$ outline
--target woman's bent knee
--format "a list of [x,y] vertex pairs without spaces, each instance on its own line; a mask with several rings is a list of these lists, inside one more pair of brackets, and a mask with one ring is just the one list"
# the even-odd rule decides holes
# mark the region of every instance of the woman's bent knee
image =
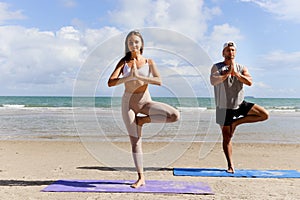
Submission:
[[171,117],[171,121],[175,122],[179,120],[180,119],[180,115],[179,111],[176,110],[175,112],[171,114],[170,119]]

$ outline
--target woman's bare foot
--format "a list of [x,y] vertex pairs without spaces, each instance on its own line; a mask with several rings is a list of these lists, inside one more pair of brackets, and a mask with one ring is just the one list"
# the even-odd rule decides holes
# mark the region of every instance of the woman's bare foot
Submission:
[[135,122],[137,126],[137,131],[138,137],[141,137],[142,135],[142,129],[143,123],[141,117],[137,117],[136,115],[136,121]]
[[150,120],[149,116],[136,116],[135,120],[136,126],[137,124],[137,129],[138,137],[141,137],[142,135],[142,128],[145,123],[149,123],[150,121],[148,120]]
[[140,126],[141,128],[145,122],[144,123],[144,118],[146,117],[136,116],[136,125]]
[[142,177],[141,179],[138,179],[135,183],[131,185],[132,188],[136,188],[134,189],[141,187],[139,186],[144,186],[145,185],[145,181]]

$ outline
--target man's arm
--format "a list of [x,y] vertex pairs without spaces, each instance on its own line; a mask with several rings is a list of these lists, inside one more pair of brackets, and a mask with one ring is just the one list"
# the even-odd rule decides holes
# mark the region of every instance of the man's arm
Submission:
[[212,69],[211,70],[210,81],[213,86],[217,85],[221,83],[225,80],[227,79],[230,74],[229,72],[231,71],[229,70],[230,71],[226,73],[222,75],[221,75],[216,65],[213,65]]
[[249,72],[247,68],[248,67],[244,67],[242,73],[240,73],[235,70],[234,71],[234,77],[235,75],[238,79],[240,81],[245,84],[249,86],[251,86],[253,82],[252,79],[252,77]]

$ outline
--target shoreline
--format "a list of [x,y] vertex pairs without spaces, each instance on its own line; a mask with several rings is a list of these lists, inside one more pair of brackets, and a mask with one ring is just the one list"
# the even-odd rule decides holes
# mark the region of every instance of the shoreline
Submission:
[[[147,180],[159,180],[198,181],[208,183],[216,195],[159,194],[127,193],[53,193],[39,192],[53,181],[64,179],[101,180],[132,180],[136,179],[136,172],[132,166],[123,167],[115,165],[111,167],[100,162],[97,158],[82,142],[64,141],[1,141],[0,143],[0,157],[1,161],[0,172],[1,177],[0,184],[0,193],[2,199],[70,199],[118,199],[122,198],[133,199],[141,198],[146,200],[159,199],[206,199],[210,200],[215,199],[248,199],[252,200],[261,199],[297,199],[300,195],[300,179],[281,179],[241,178],[207,177],[193,177],[173,176],[172,169],[175,167],[226,168],[226,163],[220,142],[215,144],[208,155],[203,158],[199,158],[199,148],[204,143],[193,143],[178,158],[163,168],[149,166],[145,166],[145,174]],[[297,156],[300,155],[300,144],[241,144],[233,143],[233,156],[236,169],[287,169],[300,170],[300,161]],[[163,148],[168,143],[160,142],[144,142],[143,147],[144,153],[154,152],[159,149]],[[129,151],[131,145],[127,142],[116,142],[112,144]],[[117,159],[119,155],[110,155],[112,158]],[[132,164],[133,160],[128,160],[128,164]],[[176,145],[185,145],[179,143]]]
[[[66,112],[61,110],[47,110],[33,111],[18,109],[1,112],[0,126],[3,128],[0,131],[0,141],[17,140],[38,140],[43,141],[52,140],[56,141],[60,140],[67,141],[71,140],[78,141],[87,137],[93,140],[128,142],[128,137],[119,110],[114,113],[103,111],[91,112],[93,111],[83,112],[79,112],[75,117],[72,109]],[[171,124],[153,124],[145,126],[143,135],[144,141],[185,142],[216,142],[220,141],[221,137],[220,129],[215,122],[215,116],[213,112],[209,111],[202,111],[200,112],[181,112],[182,120]],[[300,118],[300,112],[291,113],[272,112],[269,119],[264,122],[254,124],[246,124],[237,128],[233,139],[234,143],[268,143],[275,144],[279,143],[288,144],[300,144],[300,138],[298,133],[300,129],[299,116]]]
[[[102,142],[123,143],[127,143],[129,140],[128,136],[111,136],[101,137],[97,136],[91,137],[82,136],[56,135],[46,135],[44,136],[41,135],[37,136],[28,136],[27,138],[18,136],[9,138],[1,139],[0,137],[0,142],[15,142],[19,141],[30,142],[30,141],[35,142],[78,142],[93,141]],[[222,143],[221,139],[222,139],[221,135],[214,135],[212,140],[197,140],[200,136],[195,136],[196,139],[192,141],[180,140],[170,140],[166,138],[168,137],[162,138],[151,139],[147,138],[143,138],[143,142],[146,143],[162,142],[165,143],[200,143],[198,144],[207,143]],[[240,136],[234,136],[233,141],[234,144],[251,144],[274,145],[300,145],[299,140],[289,141],[283,141],[277,140],[273,141],[261,140],[262,141],[248,140],[250,141],[236,139],[234,138]]]

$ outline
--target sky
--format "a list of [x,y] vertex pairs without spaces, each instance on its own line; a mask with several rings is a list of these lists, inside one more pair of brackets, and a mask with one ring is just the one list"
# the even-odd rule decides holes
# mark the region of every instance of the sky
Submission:
[[300,98],[300,47],[299,42],[300,26],[300,1],[290,0],[190,0],[183,1],[169,0],[97,0],[93,1],[79,0],[0,0],[0,96],[59,96],[86,95],[109,96],[119,94],[123,87],[107,88],[107,80],[116,63],[124,55],[124,42],[126,34],[132,30],[140,30],[145,40],[145,56],[154,59],[162,76],[164,86],[159,88],[155,86],[150,88],[155,96],[212,96],[212,86],[208,83],[209,71],[213,63],[222,61],[222,47],[224,42],[232,40],[237,44],[237,51],[236,62],[246,66],[253,78],[254,83],[251,87],[245,86],[245,95],[263,98]]

